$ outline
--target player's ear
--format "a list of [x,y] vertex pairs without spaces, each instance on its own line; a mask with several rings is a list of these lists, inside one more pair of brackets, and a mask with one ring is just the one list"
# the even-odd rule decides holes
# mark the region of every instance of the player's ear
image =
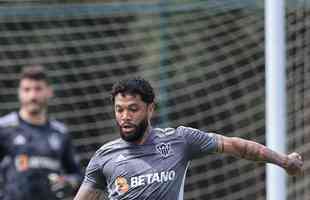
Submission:
[[47,87],[47,94],[48,98],[50,98],[54,97],[54,92],[53,88],[49,85]]
[[154,103],[150,103],[149,105],[148,103],[148,112],[150,115],[151,117],[153,113],[155,108],[155,104]]

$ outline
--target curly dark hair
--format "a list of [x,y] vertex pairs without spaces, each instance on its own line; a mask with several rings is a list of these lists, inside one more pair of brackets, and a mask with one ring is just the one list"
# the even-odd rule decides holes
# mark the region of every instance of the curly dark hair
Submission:
[[116,94],[120,94],[127,95],[125,94],[134,95],[140,95],[142,100],[143,101],[148,104],[153,103],[155,99],[154,89],[153,88],[149,82],[144,79],[140,77],[135,77],[135,78],[118,81],[118,82],[114,84],[112,89],[111,96],[112,101],[114,104]]
[[19,79],[20,79],[20,81],[24,79],[30,79],[38,81],[44,81],[48,83],[49,83],[49,81],[44,67],[40,65],[30,65],[23,67],[22,71],[21,71]]

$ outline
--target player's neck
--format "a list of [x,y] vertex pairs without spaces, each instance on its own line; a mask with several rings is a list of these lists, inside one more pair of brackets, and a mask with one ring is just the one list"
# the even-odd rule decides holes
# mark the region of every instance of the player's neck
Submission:
[[141,139],[133,142],[135,144],[140,145],[144,144],[149,136],[149,131],[151,128],[149,124],[148,127],[147,127],[143,136]]
[[19,112],[19,114],[21,118],[22,119],[27,122],[34,125],[42,125],[46,123],[47,122],[47,118],[46,111],[41,111],[43,112],[33,114],[33,113],[28,112],[25,110],[21,109]]

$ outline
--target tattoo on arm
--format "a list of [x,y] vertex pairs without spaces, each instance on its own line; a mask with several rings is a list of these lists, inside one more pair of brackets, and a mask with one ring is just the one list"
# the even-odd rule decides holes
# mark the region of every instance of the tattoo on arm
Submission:
[[231,138],[220,135],[217,135],[218,147],[218,152],[221,153],[225,153],[249,160],[257,161],[260,162],[264,162],[273,163],[285,168],[288,160],[286,155],[281,154],[274,151],[261,144],[257,143],[253,141],[243,139],[235,137],[231,137]]

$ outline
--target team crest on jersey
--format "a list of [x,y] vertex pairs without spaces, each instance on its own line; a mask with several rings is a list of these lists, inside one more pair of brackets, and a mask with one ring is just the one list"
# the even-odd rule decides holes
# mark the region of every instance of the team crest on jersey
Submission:
[[16,145],[24,145],[26,142],[26,138],[22,135],[18,135],[18,136],[14,138],[13,143]]
[[126,178],[119,176],[118,176],[115,181],[115,188],[118,194],[123,194],[127,192],[128,192],[129,188],[129,185],[126,179]]
[[48,141],[52,149],[56,150],[60,149],[61,145],[61,142],[59,138],[56,134],[52,134],[48,139]]
[[158,152],[165,158],[171,155],[172,153],[171,144],[169,143],[161,143],[157,145],[156,144],[156,148],[157,152]]

